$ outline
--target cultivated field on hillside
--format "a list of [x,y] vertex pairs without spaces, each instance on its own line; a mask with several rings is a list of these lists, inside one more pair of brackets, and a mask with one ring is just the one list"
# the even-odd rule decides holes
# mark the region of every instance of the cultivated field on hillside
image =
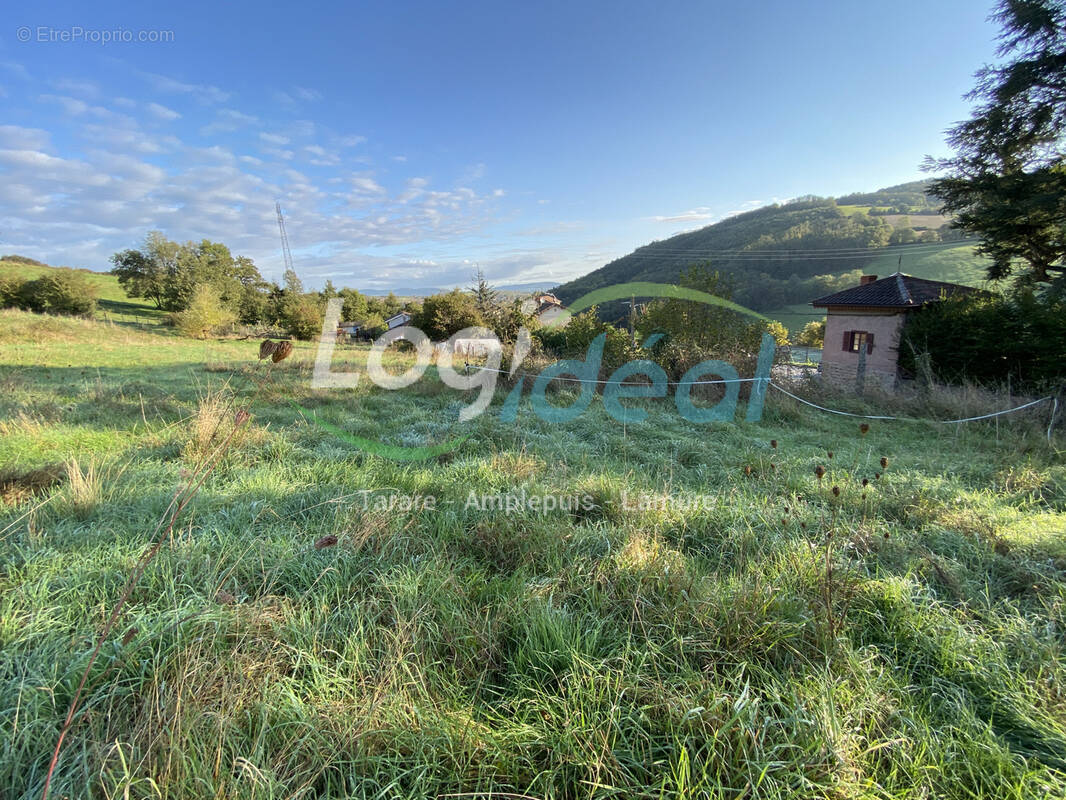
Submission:
[[[772,392],[762,423],[687,424],[668,402],[650,405],[648,422],[623,427],[608,419],[598,400],[575,422],[549,426],[523,407],[515,424],[500,421],[499,402],[470,424],[456,425],[457,411],[474,397],[445,387],[430,373],[406,390],[310,391],[311,346],[273,367],[257,360],[257,341],[191,341],[137,317],[75,321],[4,310],[0,325],[0,797],[37,798],[67,708],[99,632],[179,484],[230,430],[235,409],[250,401],[252,416],[147,569],[91,671],[80,713],[57,765],[53,798],[638,797],[1020,798],[1066,794],[1066,544],[1066,474],[1059,439],[1045,440],[1046,408],[1003,421],[965,426],[874,422],[864,435],[856,420],[819,414]],[[470,434],[456,453],[428,462],[398,463],[367,454],[302,417],[292,401],[353,434],[395,445],[427,445]],[[928,416],[988,410],[989,398],[959,396],[922,406]],[[544,514],[523,497],[589,498]],[[339,349],[337,361],[363,367],[366,349]],[[482,507],[480,497],[513,497],[517,509]],[[830,401],[858,410],[873,407],[839,396]]]

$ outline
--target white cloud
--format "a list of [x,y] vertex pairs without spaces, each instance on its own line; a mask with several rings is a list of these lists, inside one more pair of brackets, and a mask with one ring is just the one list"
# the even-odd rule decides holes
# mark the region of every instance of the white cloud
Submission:
[[152,115],[161,120],[166,121],[172,121],[182,117],[180,113],[160,104],[153,102],[147,103],[147,109]]
[[42,150],[47,147],[50,138],[48,133],[44,130],[10,125],[0,125],[0,147],[15,149]]
[[306,120],[297,120],[286,125],[285,130],[290,136],[299,137],[310,137],[315,135],[316,127],[312,121]]
[[285,161],[292,160],[294,156],[294,151],[275,147],[264,147],[260,150],[265,154]]
[[137,126],[135,122],[129,121],[112,124],[100,124],[92,123],[83,125],[80,132],[83,138],[99,147],[126,152],[134,152],[147,155],[170,153],[176,151],[180,146],[180,140],[171,135],[161,136],[146,133]]
[[779,198],[775,197],[768,201],[760,200],[751,200],[745,201],[737,208],[726,213],[723,218],[727,218],[741,214],[769,204],[780,202]]
[[364,176],[357,176],[352,179],[351,183],[354,190],[359,194],[380,195],[385,193],[384,188],[371,178]]
[[[367,170],[351,172],[335,168],[368,157],[343,150],[366,142],[362,136],[336,136],[325,130],[316,142],[314,123],[299,120],[270,132],[258,131],[259,118],[233,107],[220,108],[199,131],[206,136],[226,132],[242,137],[242,146],[179,137],[177,129],[162,131],[152,121],[177,119],[178,112],[155,100],[139,105],[117,100],[112,104],[131,113],[118,113],[75,96],[76,81],[56,81],[68,94],[39,95],[41,100],[59,107],[67,116],[48,115],[50,129],[0,124],[0,211],[6,248],[50,261],[106,270],[110,253],[138,244],[149,229],[159,229],[176,240],[208,238],[226,242],[236,252],[252,256],[266,273],[281,271],[273,206],[274,198],[283,197],[292,241],[302,269],[342,271],[349,265],[372,264],[383,267],[399,285],[417,270],[437,281],[425,253],[413,253],[410,258],[372,258],[363,252],[368,248],[407,245],[419,250],[478,232],[494,219],[493,198],[503,196],[503,189],[481,193],[470,188],[439,188],[424,176],[401,180]],[[217,88],[184,83],[157,75],[143,75],[155,88],[202,102],[219,102],[229,94]],[[441,258],[439,268],[446,271],[453,262]],[[335,167],[322,172],[301,167]]]
[[303,87],[295,87],[289,90],[275,90],[272,94],[273,100],[277,103],[291,108],[295,107],[301,103],[316,102],[322,98],[322,94],[315,89]]
[[486,172],[486,165],[483,163],[478,163],[466,169],[459,179],[459,184],[467,184],[476,182],[483,178]]
[[258,123],[258,117],[227,108],[219,110],[214,121],[200,128],[201,136],[212,136],[218,133],[234,132],[244,127]]
[[715,216],[709,207],[698,207],[681,213],[669,215],[658,215],[651,217],[652,221],[663,223],[682,223],[713,220]]
[[89,98],[96,98],[100,93],[100,89],[99,85],[92,81],[79,79],[61,78],[50,82],[53,88],[66,93],[83,96]]
[[305,153],[310,156],[309,161],[312,165],[321,166],[334,166],[342,163],[339,155],[318,145],[308,145],[303,148]]
[[222,103],[229,99],[230,94],[215,86],[186,83],[171,77],[149,72],[138,72],[137,74],[148,82],[156,91],[173,94],[186,94],[203,103]]
[[29,71],[27,70],[25,66],[19,63],[10,61],[6,61],[4,62],[0,62],[0,68],[2,68],[6,71],[23,80],[30,80],[31,78]]
[[67,96],[62,96],[50,94],[43,94],[38,97],[38,101],[58,105],[66,113],[72,116],[79,116],[87,114],[92,114],[93,116],[102,117],[108,116],[111,112],[104,108],[99,106],[92,106],[85,101]]

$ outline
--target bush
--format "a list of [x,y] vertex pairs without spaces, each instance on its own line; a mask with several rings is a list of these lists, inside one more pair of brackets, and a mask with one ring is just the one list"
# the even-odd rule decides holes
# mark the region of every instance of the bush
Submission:
[[25,309],[41,313],[87,315],[92,313],[96,306],[96,290],[83,275],[72,269],[63,268],[54,270],[36,279],[23,283],[19,289],[16,304]]
[[811,347],[820,348],[824,346],[824,340],[826,325],[826,321],[823,317],[823,320],[807,322],[796,337],[796,344]]
[[25,279],[12,275],[0,275],[0,308],[17,307],[21,305],[24,287],[27,282]]
[[323,311],[318,303],[310,295],[292,295],[283,302],[281,323],[291,336],[297,339],[307,341],[314,339],[320,332],[323,322]]
[[190,305],[186,310],[173,314],[172,318],[175,325],[182,334],[196,338],[203,339],[232,325],[236,318],[235,314],[223,306],[216,289],[207,284],[201,284],[194,289]]
[[789,334],[788,330],[782,322],[772,320],[766,324],[766,332],[772,336],[778,346],[783,346],[789,344]]
[[[754,369],[766,325],[725,307],[685,299],[663,298],[650,302],[638,322],[638,329],[645,338],[657,333],[664,335],[651,351],[672,377],[679,377],[692,366],[707,359],[722,359],[733,365],[742,374],[750,374]],[[732,296],[730,279],[704,265],[695,265],[680,276],[681,286],[726,299]]]
[[[605,335],[605,340],[602,359],[602,367],[605,372],[612,371],[634,357],[630,343],[629,335],[624,331],[604,322],[598,317],[598,307],[594,306],[572,317],[562,332],[565,344],[559,354],[571,358],[583,358],[594,340],[601,334]],[[551,339],[549,336],[541,340],[545,347]]]
[[466,328],[485,325],[485,321],[476,306],[473,296],[458,289],[454,289],[449,292],[436,294],[425,298],[420,313],[412,319],[412,324],[421,330],[434,341],[444,341],[458,331]]
[[1010,382],[1016,388],[1034,389],[1061,381],[1066,372],[1066,297],[1051,290],[1041,295],[1029,288],[1008,296],[994,296],[986,294],[958,295],[924,307],[910,316],[904,328],[899,349],[901,366],[912,374],[924,374],[927,368],[935,378],[948,383],[974,382],[988,386]]

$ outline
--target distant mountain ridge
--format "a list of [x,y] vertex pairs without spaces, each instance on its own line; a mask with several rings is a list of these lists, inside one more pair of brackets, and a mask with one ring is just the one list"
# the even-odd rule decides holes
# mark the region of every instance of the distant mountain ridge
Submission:
[[[919,256],[965,245],[960,235],[946,226],[937,202],[926,194],[928,182],[916,181],[865,193],[853,193],[839,198],[808,196],[742,213],[705,227],[653,242],[581,277],[553,289],[565,304],[592,290],[630,281],[677,282],[681,273],[696,263],[705,263],[730,278],[736,302],[762,312],[808,302],[812,298],[852,285],[869,265],[890,253],[906,254],[910,265]],[[624,313],[620,303],[601,306],[601,315],[610,320]],[[974,259],[973,279],[979,280],[979,261]]]

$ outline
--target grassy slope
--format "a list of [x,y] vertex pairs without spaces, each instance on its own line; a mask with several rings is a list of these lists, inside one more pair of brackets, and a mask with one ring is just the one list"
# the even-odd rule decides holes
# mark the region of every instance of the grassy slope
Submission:
[[[143,300],[128,298],[118,282],[116,276],[82,269],[78,270],[95,290],[98,301],[97,317],[103,319],[119,323],[138,324],[147,324],[156,323],[162,320],[164,313],[156,309],[148,302]],[[28,279],[33,279],[57,268],[54,267],[31,265],[17,262],[0,261],[0,276],[12,274]]]
[[[987,260],[975,254],[973,245],[966,244],[937,251],[908,254],[906,250],[882,253],[865,267],[868,274],[875,274],[883,277],[899,270],[905,273],[919,277],[974,286],[984,285]],[[764,312],[768,317],[780,321],[793,332],[798,331],[806,322],[821,318],[825,315],[806,304],[796,304]]]
[[[789,276],[840,275],[856,270],[883,275],[894,273],[901,255],[903,272],[933,279],[972,284],[982,281],[985,261],[973,255],[973,246],[946,244],[941,252],[933,250],[927,245],[891,247],[855,258],[816,258],[813,253],[848,246],[842,239],[833,244],[816,241],[824,225],[834,223],[825,203],[812,205],[804,202],[776,207],[767,207],[731,217],[714,224],[645,245],[634,252],[554,289],[568,303],[585,292],[627,281],[675,282],[682,271],[708,258],[714,266],[727,274],[748,269],[783,279]],[[878,217],[893,228],[907,218],[914,227],[937,228],[949,221],[947,217],[916,213],[920,210],[936,207],[937,203],[923,193],[927,182],[917,181],[875,191],[844,196],[832,210],[846,216],[876,208],[910,208],[914,213]],[[793,292],[785,306],[767,309],[759,305],[752,306],[796,332],[807,322],[822,317],[807,305],[815,297]],[[810,251],[803,259],[736,260],[722,252],[747,248]],[[608,320],[622,315],[622,307],[606,304],[600,308]]]
[[[965,427],[878,423],[862,438],[854,421],[809,413],[773,393],[763,422],[694,427],[660,405],[642,427],[609,425],[597,400],[580,420],[553,428],[524,412],[519,426],[502,424],[495,409],[470,425],[473,437],[453,460],[402,465],[364,455],[294,416],[283,398],[290,393],[355,434],[411,445],[449,438],[460,397],[427,377],[407,391],[386,392],[368,385],[339,395],[308,396],[311,349],[301,345],[255,403],[255,421],[148,570],[93,673],[81,716],[60,761],[53,797],[408,797],[512,791],[538,797],[1034,797],[1066,794],[1066,668],[1061,635],[1066,618],[1066,473],[1039,434],[1017,423]],[[193,342],[134,327],[0,311],[0,465],[21,470],[73,458],[96,473],[87,490],[63,485],[27,519],[25,504],[0,508],[0,797],[36,797],[67,704],[97,632],[180,478],[226,411],[215,402],[227,384],[243,393],[254,342]],[[468,493],[589,493],[598,505],[582,515],[483,512],[467,507]],[[690,511],[622,508],[621,492],[711,500]],[[442,498],[438,511],[363,508],[366,488],[377,498],[434,494]],[[883,454],[892,462],[863,498],[858,478],[872,477]],[[331,550],[312,547],[326,533],[340,538]],[[811,472],[818,462],[834,468],[821,484]]]

